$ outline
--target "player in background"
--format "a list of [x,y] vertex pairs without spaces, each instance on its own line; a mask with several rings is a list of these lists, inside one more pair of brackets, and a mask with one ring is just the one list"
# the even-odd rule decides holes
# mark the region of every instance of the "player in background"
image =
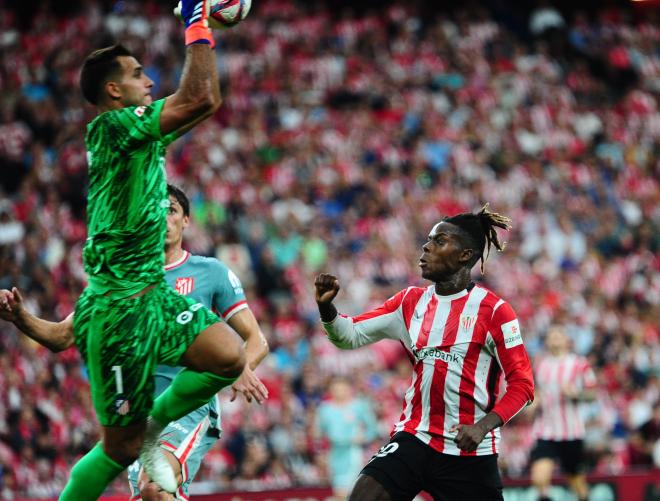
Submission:
[[[247,363],[241,375],[232,386],[232,401],[240,391],[249,403],[254,399],[261,404],[268,396],[267,390],[252,371],[268,353],[267,342],[246,301],[241,282],[235,274],[217,259],[193,255],[183,249],[183,232],[189,223],[190,211],[189,201],[183,191],[171,185],[167,186],[170,203],[167,220],[167,234],[165,242],[165,277],[168,284],[182,294],[187,295],[218,311],[222,317],[245,341]],[[220,436],[220,410],[216,397],[209,402],[168,426],[161,432],[160,443],[181,484],[173,499],[187,500],[189,487],[199,469],[203,457]],[[13,323],[29,337],[55,352],[60,352],[74,343],[72,314],[59,323],[48,322],[31,315],[23,306],[20,292],[15,289],[11,291],[0,291],[0,317]],[[139,462],[129,466],[130,501],[172,499],[172,495],[161,491],[158,485],[149,481]],[[181,369],[160,365],[156,368],[156,395],[162,393]]]
[[553,326],[548,331],[545,341],[547,353],[541,356],[535,365],[535,380],[538,390],[538,398],[531,409],[536,412],[534,431],[537,441],[531,453],[531,480],[542,501],[548,501],[552,475],[556,460],[567,477],[568,484],[580,501],[588,500],[588,486],[584,470],[584,459],[583,440],[585,433],[584,420],[580,412],[580,402],[595,399],[596,378],[586,358],[571,352],[569,338],[562,326]]
[[337,376],[331,381],[329,387],[330,399],[321,403],[318,409],[316,424],[316,431],[319,436],[329,439],[330,447],[328,458],[328,464],[334,499],[338,501],[346,498],[360,470],[363,460],[364,446],[376,438],[378,423],[370,403],[364,399],[355,397],[350,383],[346,378]]
[[[330,274],[320,274],[315,278],[316,299],[323,326],[331,342],[341,349],[353,349],[384,339],[398,340],[405,346],[413,364],[412,382],[404,397],[403,410],[399,422],[394,425],[390,442],[379,450],[363,469],[349,497],[351,501],[396,501],[411,500],[423,490],[439,500],[503,500],[502,485],[497,463],[499,428],[533,400],[534,390],[532,371],[514,309],[491,291],[471,281],[471,269],[481,259],[481,272],[492,245],[502,251],[495,227],[509,229],[509,219],[487,210],[487,204],[477,213],[465,213],[445,218],[431,229],[419,262],[422,277],[434,283],[427,287],[409,287],[390,298],[380,307],[354,317],[340,315],[332,303],[340,288],[338,280]],[[508,385],[504,394],[498,401],[498,383],[502,372]]]
[[[178,188],[168,185],[170,204],[167,220],[167,233],[165,241],[165,277],[169,285],[182,294],[187,295],[214,310],[244,339],[247,362],[242,374],[232,386],[234,400],[237,392],[243,393],[248,402],[255,400],[261,404],[268,396],[267,389],[252,372],[268,352],[268,346],[255,318],[248,306],[240,280],[233,272],[217,259],[192,255],[183,248],[183,232],[189,223],[190,205],[187,196]],[[182,484],[177,491],[177,499],[188,499],[188,488],[200,466],[203,457],[219,437],[220,411],[216,397],[210,403],[166,427],[161,436],[160,442],[176,472],[181,478]],[[135,501],[141,498],[148,501],[147,490],[155,491],[157,486],[153,482],[149,485],[147,476],[137,462],[129,468],[129,479],[132,494],[131,501]],[[181,369],[158,365],[156,369],[156,389],[157,395],[166,388]]]
[[[241,338],[201,303],[176,293],[164,280],[164,246],[168,201],[164,168],[166,148],[173,140],[213,114],[221,103],[218,75],[211,31],[208,25],[209,0],[182,0],[181,14],[185,25],[186,56],[178,89],[173,95],[154,101],[151,95],[152,83],[135,57],[119,44],[90,53],[81,69],[80,84],[84,97],[97,108],[98,116],[88,124],[85,140],[88,157],[89,186],[87,210],[87,239],[82,255],[89,283],[76,303],[73,321],[76,345],[89,372],[92,401],[103,431],[101,441],[72,468],[70,478],[59,498],[63,501],[96,500],[109,483],[139,456],[149,477],[169,493],[178,490],[177,477],[157,441],[164,427],[210,401],[221,388],[231,385],[244,370],[245,355]],[[157,364],[186,367],[160,396],[154,401],[154,371]]]

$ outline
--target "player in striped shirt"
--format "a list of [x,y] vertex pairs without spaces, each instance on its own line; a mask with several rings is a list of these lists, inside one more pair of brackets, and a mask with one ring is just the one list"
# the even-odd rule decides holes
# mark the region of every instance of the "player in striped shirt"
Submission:
[[540,496],[540,500],[548,500],[552,474],[556,460],[567,477],[568,483],[580,501],[588,499],[588,486],[583,469],[584,461],[583,440],[585,433],[584,421],[580,411],[580,402],[595,399],[596,378],[586,358],[570,352],[570,340],[562,326],[553,326],[547,333],[545,342],[547,353],[540,357],[535,366],[535,378],[539,397],[532,407],[537,414],[533,431],[538,439],[531,455],[531,479]]
[[[241,282],[236,275],[221,262],[214,258],[192,255],[182,247],[183,233],[188,224],[190,214],[189,201],[183,191],[169,184],[167,188],[170,201],[168,212],[165,245],[165,278],[168,284],[182,294],[190,297],[215,310],[245,341],[247,363],[242,374],[232,386],[234,399],[239,391],[250,403],[253,399],[261,403],[268,395],[267,389],[252,372],[268,352],[268,345],[246,301]],[[161,432],[160,445],[181,483],[174,496],[160,490],[159,486],[149,480],[138,461],[129,467],[128,474],[131,493],[130,501],[188,500],[189,487],[200,466],[204,456],[216,442],[220,434],[220,409],[216,397],[208,403],[170,424]],[[24,309],[19,291],[14,288],[13,292],[0,291],[0,317],[12,322],[28,336],[55,352],[68,348],[74,343],[72,314],[60,323],[47,322],[32,315]],[[155,372],[156,396],[163,392],[183,368],[158,365]]]
[[[430,230],[419,263],[422,277],[434,283],[427,287],[410,287],[397,293],[377,309],[352,317],[339,315],[332,303],[340,288],[338,280],[330,274],[321,274],[315,279],[316,298],[323,326],[331,342],[341,349],[353,349],[384,339],[398,340],[404,345],[413,364],[412,382],[404,397],[402,414],[392,433],[390,442],[377,452],[362,471],[349,497],[350,501],[389,501],[411,500],[421,491],[426,491],[438,500],[502,500],[502,486],[497,464],[499,428],[533,400],[534,386],[531,366],[524,346],[518,321],[512,307],[491,291],[470,281],[471,269],[480,259],[482,269],[491,247],[502,249],[495,228],[509,229],[509,219],[489,211],[486,204],[478,213],[465,213],[445,218]],[[506,393],[498,400],[499,380],[503,372],[507,384]]]

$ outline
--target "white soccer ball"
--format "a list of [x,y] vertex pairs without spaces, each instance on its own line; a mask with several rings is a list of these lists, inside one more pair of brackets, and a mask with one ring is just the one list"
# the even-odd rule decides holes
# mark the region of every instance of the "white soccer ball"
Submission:
[[225,29],[233,26],[239,23],[247,17],[251,7],[252,0],[211,0],[209,19],[209,27],[216,29]]
[[[236,25],[246,18],[250,10],[251,6],[252,0],[210,0],[208,25],[211,29],[226,29]],[[181,19],[181,3],[180,1],[174,10],[174,14]]]

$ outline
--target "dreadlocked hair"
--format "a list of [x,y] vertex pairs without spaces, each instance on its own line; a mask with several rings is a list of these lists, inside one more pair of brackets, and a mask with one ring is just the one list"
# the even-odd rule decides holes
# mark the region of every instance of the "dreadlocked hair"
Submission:
[[496,229],[496,227],[507,230],[511,229],[511,220],[510,218],[488,210],[489,204],[487,203],[476,213],[463,213],[453,216],[444,218],[443,221],[450,223],[458,227],[462,230],[462,235],[466,241],[467,246],[477,251],[473,260],[470,264],[473,266],[480,258],[481,262],[480,270],[482,274],[484,273],[485,263],[489,256],[492,245],[499,251],[504,250],[506,242],[500,242]]

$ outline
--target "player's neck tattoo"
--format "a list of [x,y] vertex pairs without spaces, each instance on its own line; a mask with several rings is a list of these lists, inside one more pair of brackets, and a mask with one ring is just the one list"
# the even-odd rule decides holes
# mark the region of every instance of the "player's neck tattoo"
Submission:
[[467,288],[470,283],[470,268],[465,267],[449,277],[445,277],[435,281],[435,293],[442,295],[449,295],[457,293]]

